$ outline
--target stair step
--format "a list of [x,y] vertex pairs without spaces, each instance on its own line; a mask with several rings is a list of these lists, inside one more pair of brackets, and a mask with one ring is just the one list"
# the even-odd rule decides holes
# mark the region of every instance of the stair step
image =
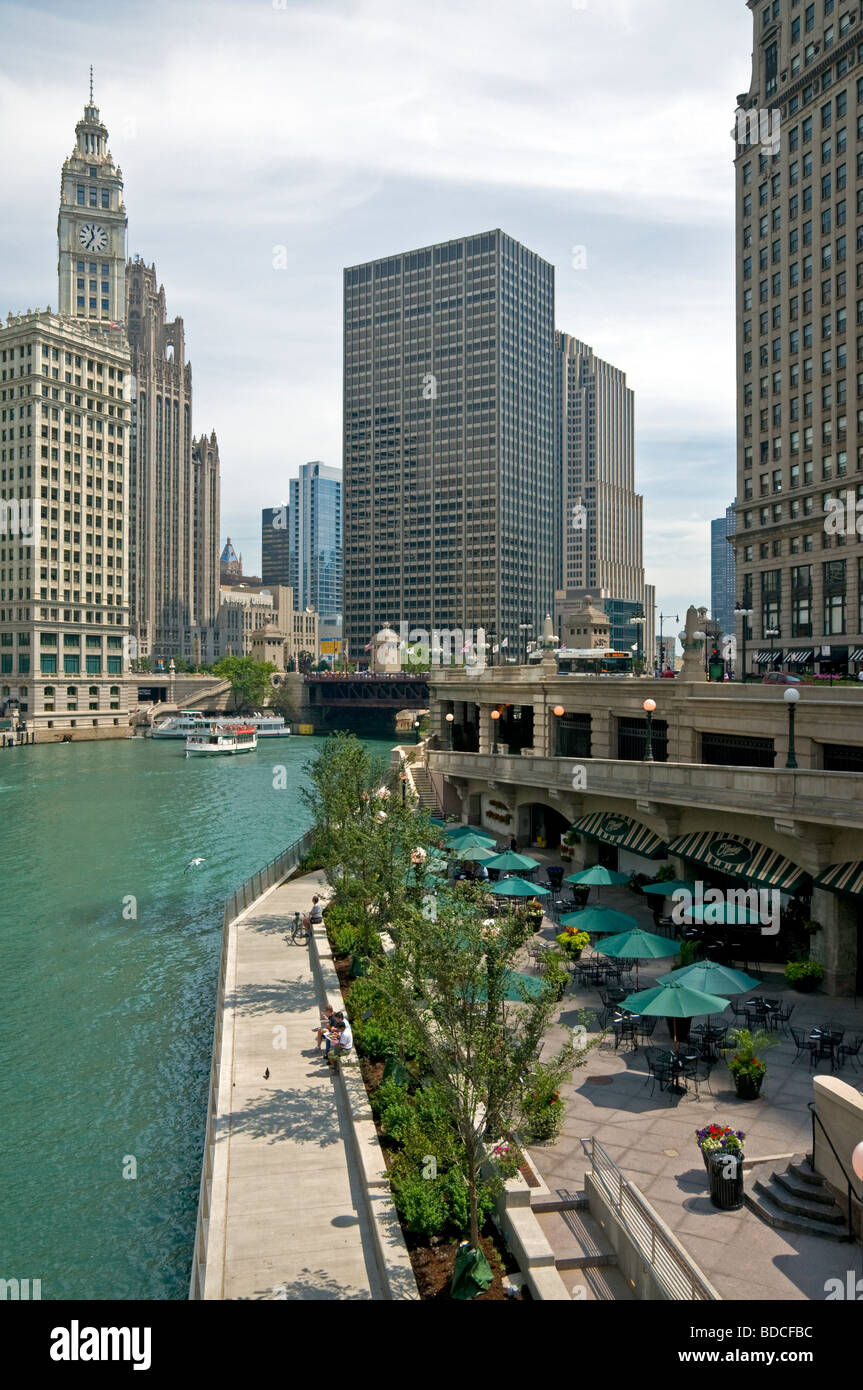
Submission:
[[536,1196],[531,1198],[531,1208],[535,1214],[584,1210],[589,1209],[589,1201],[585,1192],[579,1192],[565,1197],[559,1196]]
[[792,1160],[788,1166],[790,1172],[802,1181],[814,1187],[824,1187],[826,1181],[813,1167],[809,1155]]
[[612,1266],[600,1266],[592,1269],[570,1270],[560,1270],[561,1279],[575,1301],[634,1301],[634,1293],[619,1269]]
[[817,1184],[800,1177],[790,1165],[784,1173],[773,1170],[772,1180],[792,1196],[810,1204],[821,1205],[831,1207],[836,1205],[833,1195],[823,1184]]
[[847,1238],[844,1229],[806,1216],[795,1216],[776,1204],[768,1193],[744,1189],[744,1204],[767,1224],[773,1227],[800,1234],[816,1235],[837,1242],[844,1242]]
[[765,1181],[756,1177],[753,1187],[761,1194],[766,1195],[778,1207],[792,1215],[804,1217],[832,1225],[844,1225],[844,1217],[836,1205],[829,1206],[793,1195],[772,1179]]
[[536,1218],[554,1253],[556,1267],[561,1270],[583,1269],[617,1264],[617,1256],[610,1248],[599,1225],[585,1208],[573,1208],[566,1210],[541,1213]]

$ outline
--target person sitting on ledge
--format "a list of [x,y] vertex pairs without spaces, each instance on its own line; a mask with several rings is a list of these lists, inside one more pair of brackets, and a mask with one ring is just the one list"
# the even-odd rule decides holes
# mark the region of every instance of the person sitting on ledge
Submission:
[[326,1038],[325,1056],[329,1065],[333,1064],[330,1059],[330,1053],[332,1050],[334,1059],[338,1059],[347,1055],[353,1047],[353,1037],[350,1024],[342,1018],[340,1022],[336,1022]]

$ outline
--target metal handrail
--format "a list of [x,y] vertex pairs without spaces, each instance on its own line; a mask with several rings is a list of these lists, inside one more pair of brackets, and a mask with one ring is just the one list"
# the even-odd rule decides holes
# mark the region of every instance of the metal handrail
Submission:
[[815,1168],[815,1125],[817,1121],[847,1183],[848,1197],[847,1219],[848,1223],[848,1237],[851,1241],[855,1240],[852,1216],[852,1198],[857,1201],[859,1205],[863,1206],[863,1196],[858,1195],[854,1187],[853,1182],[835,1148],[828,1132],[821,1118],[818,1114],[815,1101],[809,1101],[808,1106],[812,1114],[812,1167]]
[[671,1300],[718,1301],[720,1296],[704,1277],[670,1232],[664,1229],[652,1208],[638,1188],[627,1180],[599,1141],[593,1137],[580,1140],[590,1158],[593,1172],[627,1233]]

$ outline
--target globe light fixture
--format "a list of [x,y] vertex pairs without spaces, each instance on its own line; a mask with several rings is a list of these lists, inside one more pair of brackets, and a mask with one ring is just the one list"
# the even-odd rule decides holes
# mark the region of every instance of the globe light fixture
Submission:
[[496,709],[491,711],[490,717],[493,722],[493,743],[492,752],[495,757],[498,753],[497,733],[498,723],[500,719],[500,711]]
[[653,714],[656,709],[656,702],[648,698],[643,703],[643,708],[646,714],[646,727],[645,750],[643,760],[651,762],[654,761],[653,747],[652,742],[652,724]]
[[560,705],[556,705],[553,709],[553,714],[559,718],[563,716],[565,712],[564,707]]
[[448,726],[448,743],[451,751],[453,747],[453,732],[454,714],[450,712],[445,715],[445,721]]

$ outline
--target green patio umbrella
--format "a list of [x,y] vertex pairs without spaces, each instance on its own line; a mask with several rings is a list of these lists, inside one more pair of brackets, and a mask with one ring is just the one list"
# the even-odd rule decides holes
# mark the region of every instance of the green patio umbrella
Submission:
[[[667,976],[658,978],[658,984],[678,983],[683,979],[691,988],[719,996],[729,996],[744,993],[758,986],[760,982],[748,974],[709,960],[696,962]],[[708,1029],[711,1023],[708,1015]]]
[[447,842],[451,843],[456,839],[466,836],[479,836],[494,844],[496,839],[486,830],[480,827],[476,827],[459,823],[461,824],[451,826],[443,831],[443,837]]
[[564,881],[582,886],[618,886],[628,882],[630,875],[622,872],[609,870],[599,865],[595,865],[586,870],[567,876]]
[[[527,996],[534,999],[542,997],[545,987],[543,979],[539,977],[529,976],[521,972],[506,970],[504,977],[504,1000],[511,1002],[523,1002],[522,985]],[[487,991],[479,989],[474,997],[479,1001],[487,1000]]]
[[475,849],[487,850],[490,855],[495,855],[497,851],[494,842],[480,835],[471,833],[457,838],[446,841],[443,852],[454,858],[464,857],[464,851]]
[[725,925],[751,923],[756,925],[761,919],[759,914],[726,902],[717,903],[697,903],[688,908],[682,909],[685,916],[694,922],[709,925]]
[[636,960],[636,986],[638,983],[638,961],[642,959],[655,959],[677,955],[679,950],[678,943],[648,932],[636,928],[611,937],[604,941],[599,949],[600,954],[613,957],[631,958]]
[[652,894],[666,896],[670,896],[676,891],[688,891],[694,898],[696,889],[694,881],[675,880],[643,885],[642,892],[646,894]]
[[539,862],[528,856],[511,851],[505,851],[504,853],[498,854],[486,861],[486,867],[490,869],[508,872],[516,872],[539,868]]
[[491,885],[491,891],[496,895],[500,895],[516,897],[538,897],[547,896],[550,890],[540,885],[528,882],[516,876],[511,876]]
[[[691,987],[685,982],[672,981],[629,996],[618,1006],[640,1016],[656,1016],[679,1019],[724,1012],[728,1007],[728,1001],[715,995]],[[675,1030],[673,1037],[676,1049],[677,1039]]]
[[638,920],[627,914],[602,906],[595,906],[581,909],[561,916],[560,923],[563,928],[575,928],[592,933],[620,933],[638,928]]

